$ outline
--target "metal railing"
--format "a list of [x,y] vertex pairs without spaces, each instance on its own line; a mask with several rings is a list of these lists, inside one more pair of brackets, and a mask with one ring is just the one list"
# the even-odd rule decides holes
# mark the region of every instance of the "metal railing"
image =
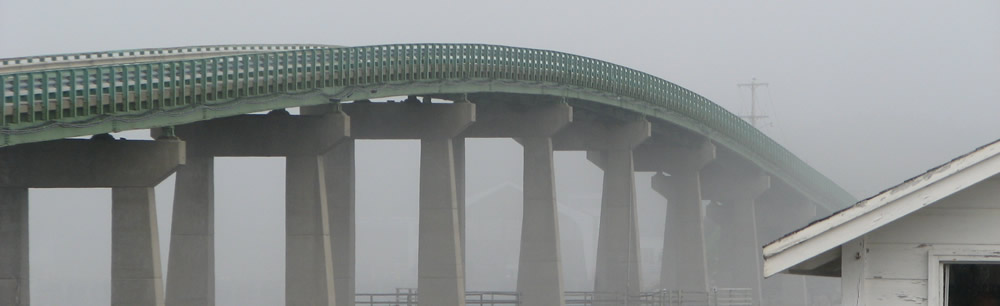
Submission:
[[[562,95],[610,105],[674,123],[697,131],[751,160],[828,209],[838,209],[854,202],[854,197],[742,119],[696,93],[657,77],[622,66],[590,58],[554,51],[476,44],[398,44],[360,47],[313,47],[284,51],[257,52],[195,59],[76,67],[36,71],[0,73],[1,106],[0,110],[0,146],[106,132],[122,128],[148,128],[284,107],[318,104],[330,99],[361,99],[389,95],[387,88],[406,87],[399,94],[423,94],[452,92],[501,91]],[[326,99],[290,102],[271,98],[277,94],[321,93]],[[148,50],[158,55],[160,50]]]
[[[617,305],[640,306],[753,306],[752,293],[749,288],[717,288],[709,292],[677,291],[664,290],[642,293],[637,296],[629,296],[627,302],[625,296],[619,294],[577,291],[571,291],[565,292],[566,306],[600,306]],[[376,293],[356,294],[355,305],[396,306],[405,306],[418,305],[417,290],[410,288],[402,288],[393,293]],[[490,291],[471,291],[466,293],[466,305],[488,306],[521,305],[518,292]]]
[[[355,300],[355,305],[399,306],[418,305],[418,298],[417,290],[412,288],[400,288],[394,293],[369,293],[357,294]],[[470,291],[465,293],[466,299],[466,305],[475,306],[495,306],[520,305],[519,294],[516,292],[494,291]]]
[[325,48],[335,48],[341,46],[305,44],[258,44],[254,45],[213,45],[161,48],[154,48],[119,50],[33,56],[0,59],[0,73],[6,73],[23,72],[35,70],[58,69],[77,67],[145,62],[152,61],[171,61],[200,58],[253,53],[298,50],[307,50]]

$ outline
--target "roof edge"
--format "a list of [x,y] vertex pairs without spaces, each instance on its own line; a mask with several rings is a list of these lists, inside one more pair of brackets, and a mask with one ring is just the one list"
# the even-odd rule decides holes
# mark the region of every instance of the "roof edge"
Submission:
[[[804,227],[764,246],[763,251],[765,276],[768,276],[782,272],[802,262],[836,247],[904,216],[996,174],[1000,171],[1000,141],[995,141],[882,192],[874,196]],[[988,165],[983,168],[971,169],[978,165]]]

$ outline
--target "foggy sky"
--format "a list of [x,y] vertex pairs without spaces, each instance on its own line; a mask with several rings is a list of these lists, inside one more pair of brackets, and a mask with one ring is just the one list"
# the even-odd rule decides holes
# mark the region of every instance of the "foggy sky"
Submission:
[[[353,46],[411,42],[473,42],[548,49],[597,58],[643,71],[686,87],[741,115],[749,111],[749,93],[736,87],[754,77],[771,85],[759,93],[766,119],[761,130],[861,199],[1000,137],[1000,1],[669,1],[545,1],[244,1],[110,1],[0,0],[0,58],[34,55],[120,49],[215,44],[284,43],[317,43]],[[217,255],[232,259],[217,261],[218,280],[232,278],[270,280],[283,275],[283,220],[272,215],[282,213],[283,163],[281,159],[217,159]],[[53,274],[68,278],[109,278],[110,191],[104,190],[32,190],[32,276]],[[418,143],[366,141],[358,144],[358,218],[388,213],[416,215]],[[506,182],[520,184],[520,147],[510,140],[476,140],[469,143],[468,191],[469,195]],[[599,204],[600,172],[577,153],[558,153],[557,178],[560,202],[570,198],[589,208]],[[168,241],[172,177],[157,188],[164,264]],[[662,209],[662,200],[649,191],[648,178],[637,178],[640,210]],[[367,249],[359,243],[359,260]],[[359,233],[378,229],[359,227]],[[390,186],[395,192],[379,192]],[[255,172],[239,171],[250,166]]]

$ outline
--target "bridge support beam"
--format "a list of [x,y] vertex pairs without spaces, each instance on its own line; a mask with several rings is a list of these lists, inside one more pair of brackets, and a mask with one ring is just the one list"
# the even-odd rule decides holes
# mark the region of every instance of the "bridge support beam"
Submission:
[[554,163],[551,139],[547,137],[521,138],[524,149],[523,213],[517,287],[521,297],[521,305],[530,306],[557,306],[565,304],[560,245],[558,214],[554,183]]
[[523,147],[523,211],[517,284],[517,290],[520,294],[521,305],[530,306],[556,306],[565,305],[561,250],[557,204],[555,191],[553,147],[551,136],[569,124],[572,119],[572,108],[564,103],[545,103],[531,111],[520,114],[506,114],[511,117],[503,121],[531,131],[520,133],[515,136],[524,136],[533,132],[533,136],[518,138]]
[[155,199],[153,187],[121,187],[112,189],[112,241],[111,306],[140,305],[164,305],[158,230],[156,215]]
[[458,211],[455,187],[454,161],[452,141],[450,138],[421,140],[419,214],[418,279],[418,298],[420,305],[439,305],[444,306],[465,305],[464,270],[459,228]]
[[704,292],[708,292],[707,263],[703,225],[705,210],[702,203],[700,170],[709,162],[715,158],[715,146],[706,140],[691,147],[666,149],[664,154],[656,154],[666,159],[661,163],[670,174],[669,177],[660,172],[652,178],[652,188],[668,199],[660,277],[660,288],[671,290],[678,290]]
[[[12,209],[10,217],[24,220],[8,230],[7,225],[0,225],[0,232],[4,251],[0,251],[0,261],[13,260],[21,262],[17,276],[27,278],[27,259],[5,254],[7,243],[22,246],[9,249],[26,256],[28,240],[13,242],[6,235],[23,229],[22,239],[27,238],[27,188],[112,188],[112,218],[111,299],[112,305],[164,305],[164,299],[153,187],[175,171],[186,159],[184,142],[168,139],[153,141],[124,141],[97,139],[93,140],[69,139],[22,145],[0,149],[0,188],[3,199],[2,209]],[[28,286],[19,287],[20,294],[27,295]],[[17,297],[24,306],[28,300]]]
[[286,246],[285,299],[287,305],[332,305],[335,301],[335,294],[330,233],[329,211],[326,195],[324,166],[322,157],[312,155],[286,157]]
[[168,279],[166,285],[166,305],[175,306],[215,306],[214,209],[214,156],[188,156],[186,165],[178,169],[175,179],[175,187],[168,266]]
[[[588,159],[603,169],[604,173],[602,199],[595,273],[595,292],[614,295],[609,297],[599,296],[600,299],[608,301],[608,305],[619,305],[621,301],[609,302],[618,299],[627,299],[632,296],[636,296],[641,292],[640,261],[640,245],[638,239],[638,230],[635,191],[633,149],[651,136],[651,125],[644,118],[619,124],[601,123],[585,120],[575,121],[557,135],[563,145],[582,144],[584,149],[588,151]],[[590,137],[577,137],[579,132],[583,132]]]
[[723,251],[716,255],[720,258],[717,266],[709,265],[710,270],[717,272],[709,274],[725,276],[711,281],[716,287],[735,288],[751,288],[754,300],[758,305],[762,300],[762,263],[760,253],[760,244],[756,219],[756,199],[770,188],[770,177],[761,174],[760,170],[747,169],[742,171],[731,165],[720,167],[714,167],[713,171],[707,171],[704,176],[706,199],[721,202],[721,206],[714,209],[710,212],[721,227],[722,233],[720,244]]
[[18,187],[0,187],[0,305],[6,305],[25,306],[30,305],[29,269],[28,188]]
[[330,229],[330,245],[332,253],[334,280],[337,306],[354,306],[356,261],[355,184],[355,151],[354,140],[349,139],[340,143],[322,157],[325,168],[325,185],[329,211]]
[[446,109],[438,122],[430,121],[416,124],[426,128],[421,143],[419,197],[418,295],[419,305],[436,306],[456,306],[465,305],[464,259],[459,216],[456,181],[455,145],[452,139],[475,120],[475,106],[467,101],[460,101],[450,105],[420,105],[424,111],[432,107]]
[[[168,305],[214,305],[214,207],[213,158],[217,156],[286,156],[286,274],[286,303],[299,306],[299,301],[319,301],[323,304],[331,303],[335,290],[327,290],[326,271],[333,265],[325,258],[338,259],[337,264],[345,268],[333,270],[332,274],[344,270],[345,276],[336,277],[352,287],[345,292],[353,292],[353,230],[340,232],[341,228],[353,228],[353,145],[339,145],[349,133],[350,118],[327,105],[303,110],[303,115],[295,117],[279,110],[267,115],[243,115],[198,122],[176,127],[175,134],[188,142],[189,165],[178,172],[174,210],[166,299]],[[336,208],[330,208],[326,194],[332,194]],[[310,215],[314,212],[330,213],[324,216]],[[153,130],[153,136],[158,137],[163,131]],[[338,236],[331,235],[331,228],[336,228]],[[325,282],[319,285],[314,281],[317,277]],[[347,170],[349,166],[350,176],[343,172]],[[353,296],[346,293],[342,299]],[[324,184],[329,178],[337,178]],[[335,281],[329,281],[331,289]],[[349,214],[342,209],[351,209]]]
[[[466,248],[467,244],[466,239],[466,196],[465,191],[466,187],[465,176],[465,137],[458,136],[452,139],[452,151],[454,155],[454,161],[456,204],[458,218],[459,232],[459,238],[461,249],[461,255],[462,266],[465,267],[467,253]],[[463,283],[466,279],[466,269],[463,268]]]
[[641,249],[639,245],[632,152],[627,150],[605,150],[604,177],[597,257],[597,264],[595,275],[595,292],[632,296],[638,295],[641,289],[639,269],[640,259],[639,254]]
[[[758,213],[760,241],[772,241],[779,238],[784,234],[807,225],[816,216],[816,206],[785,183],[776,183],[756,201]],[[780,274],[765,279],[762,284],[763,305],[808,305],[807,277],[799,275]]]

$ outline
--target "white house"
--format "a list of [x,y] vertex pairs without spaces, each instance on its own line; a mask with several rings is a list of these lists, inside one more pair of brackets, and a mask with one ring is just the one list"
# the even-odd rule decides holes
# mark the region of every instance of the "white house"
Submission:
[[841,277],[843,305],[889,305],[1000,305],[1000,174],[1000,140],[978,149],[787,235],[763,247],[765,277],[783,273]]

